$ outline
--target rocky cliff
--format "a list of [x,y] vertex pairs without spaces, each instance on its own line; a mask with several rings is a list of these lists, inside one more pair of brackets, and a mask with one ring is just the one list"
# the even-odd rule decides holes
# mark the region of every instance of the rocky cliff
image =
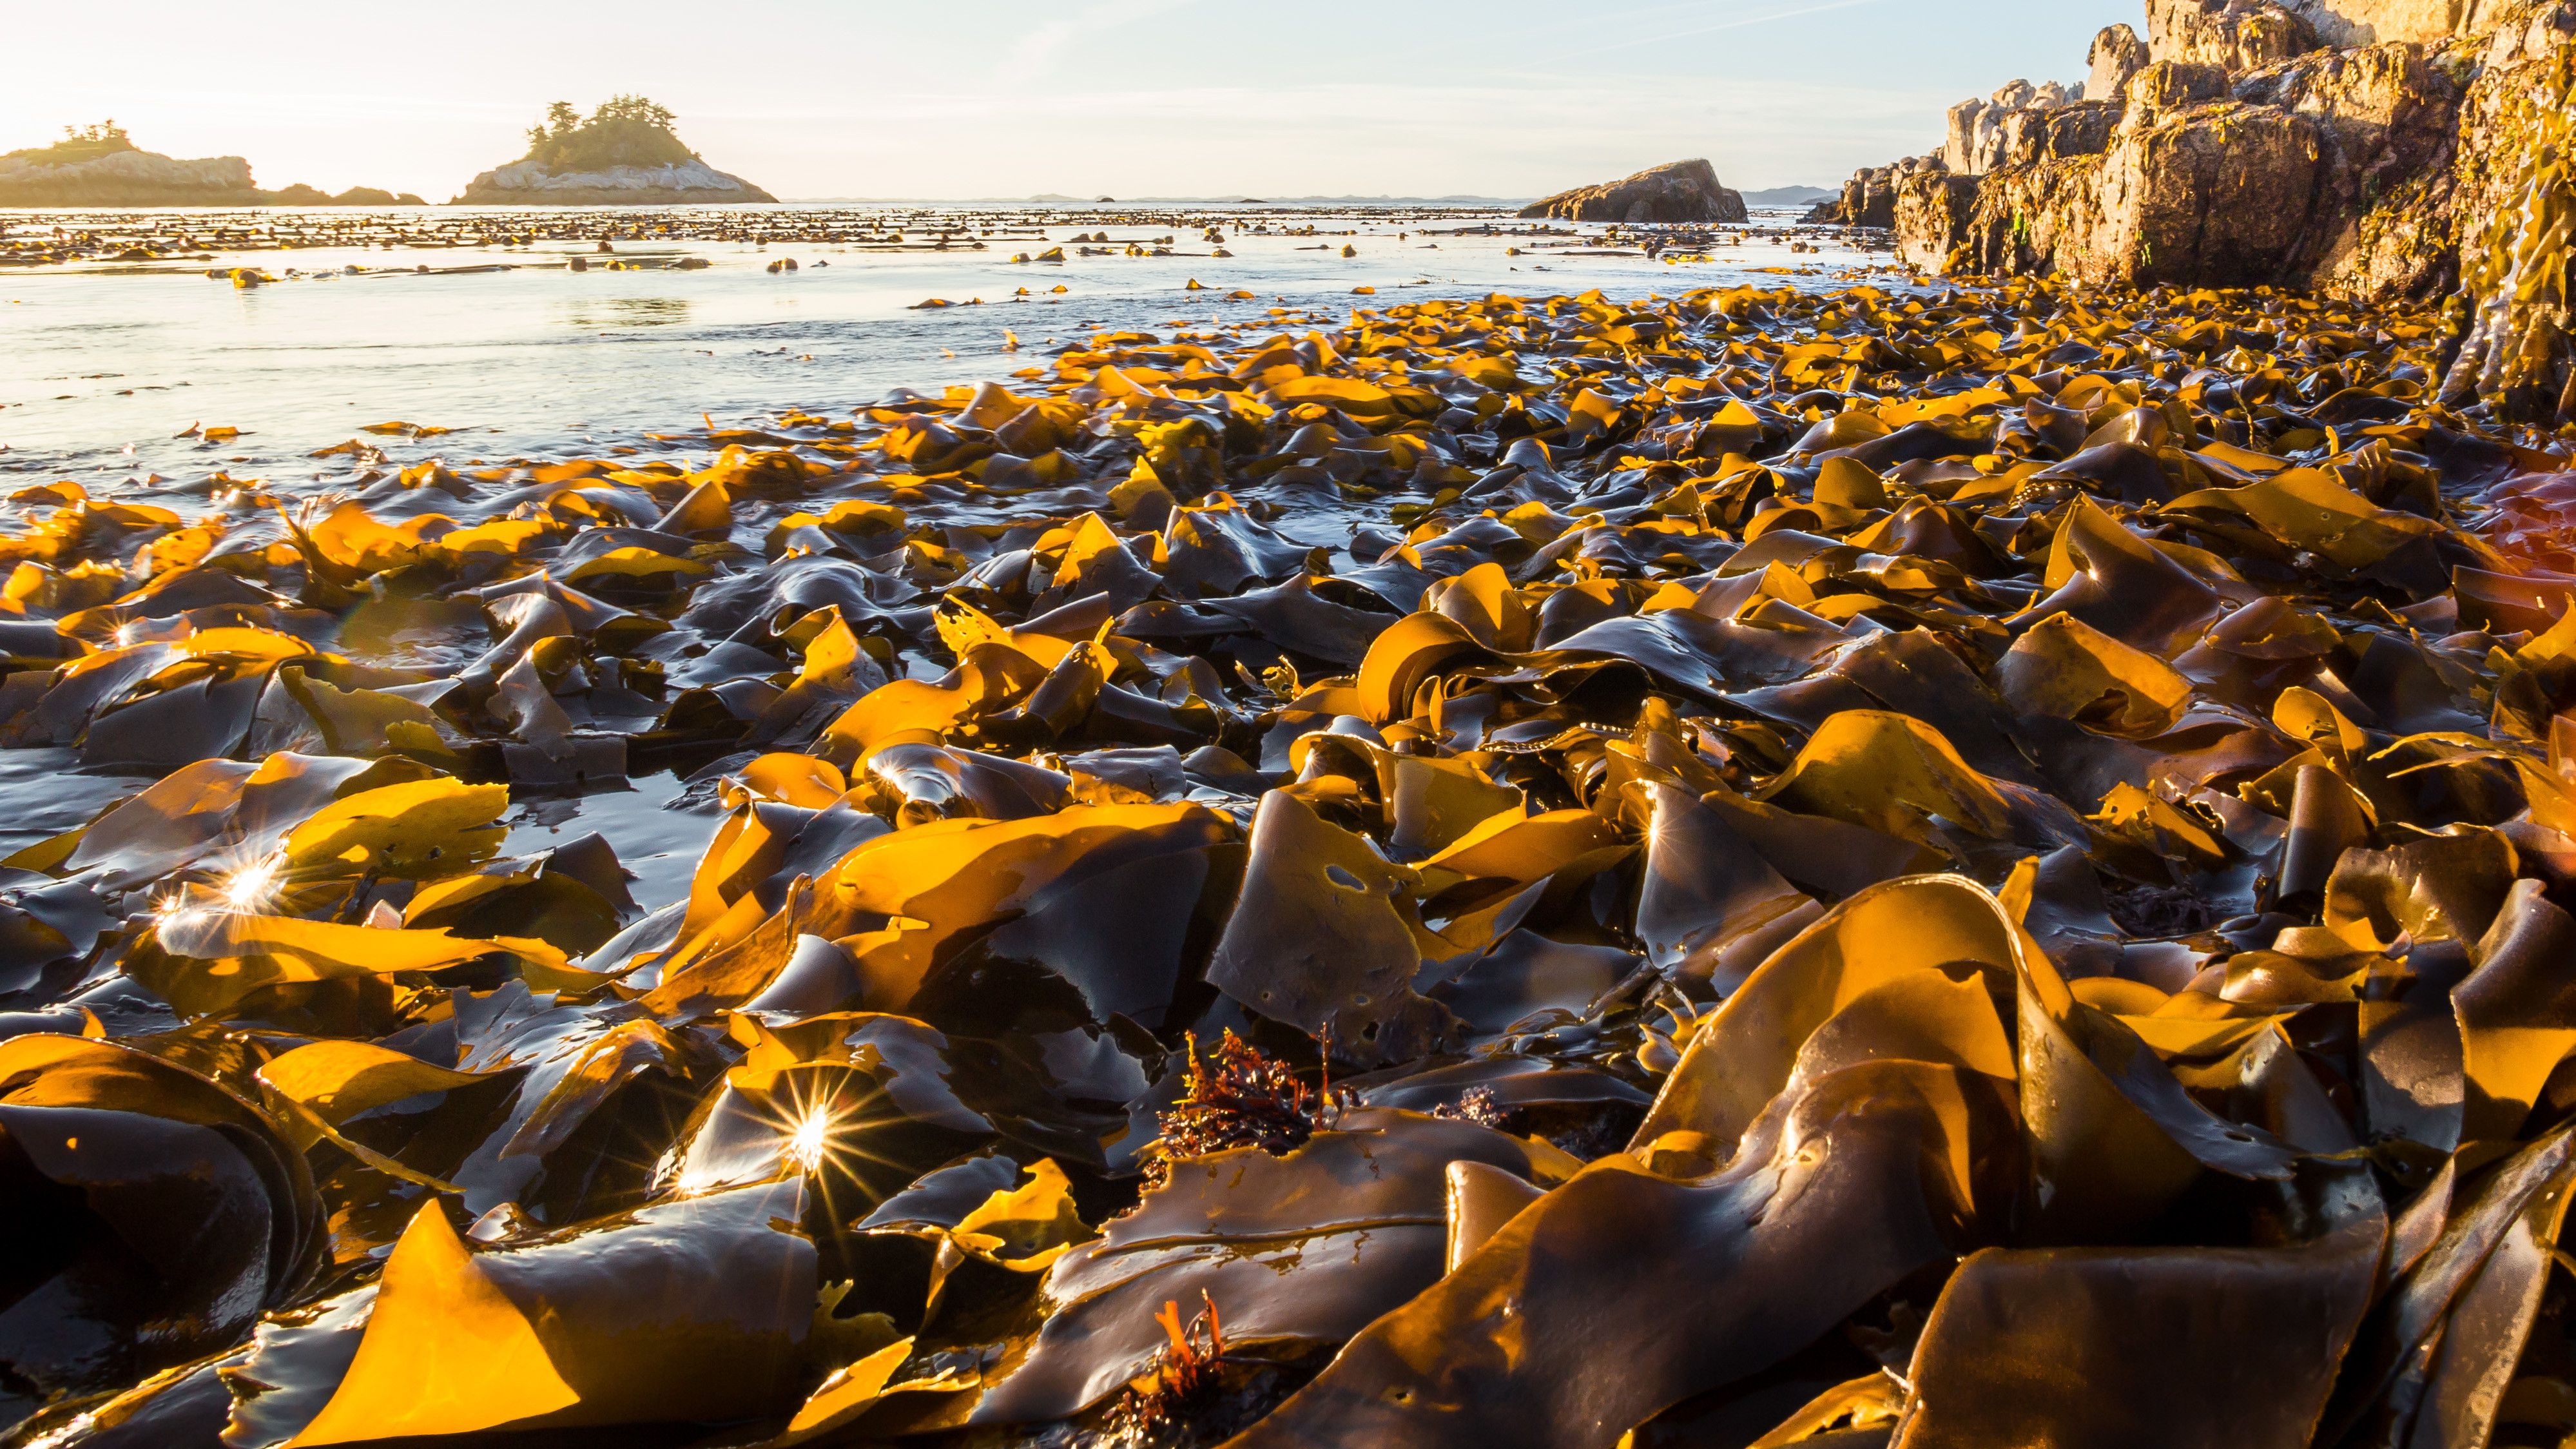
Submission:
[[555,206],[768,203],[777,198],[742,178],[715,170],[700,159],[655,166],[620,165],[597,170],[554,172],[533,161],[516,162],[479,174],[451,204],[468,205],[542,205]]
[[[2576,0],[2148,0],[2146,39],[2120,25],[2096,38],[2084,100],[2059,107],[1972,102],[1954,110],[1942,169],[1923,165],[1889,178],[1883,204],[1863,186],[1864,199],[1893,225],[1905,261],[1943,274],[2062,274],[2093,286],[2289,286],[2367,300],[2437,296],[2460,287],[2491,298],[2508,270],[2520,279],[2512,335],[2482,333],[2467,350],[2491,400],[2508,372],[2545,391],[2567,368],[2564,230],[2552,231],[2571,184],[2534,128],[2567,125],[2568,78],[2576,51]],[[2576,379],[2565,390],[2576,419]]]
[[1696,159],[1655,167],[1618,181],[1566,191],[1532,204],[1519,214],[1523,217],[1623,223],[1678,223],[1743,222],[1750,216],[1741,194],[1722,185],[1708,160]]

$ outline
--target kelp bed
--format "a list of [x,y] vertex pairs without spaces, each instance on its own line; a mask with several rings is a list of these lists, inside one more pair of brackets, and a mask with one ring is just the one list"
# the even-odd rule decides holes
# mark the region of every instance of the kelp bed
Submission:
[[[1040,240],[1050,228],[1169,231],[1246,230],[1326,223],[1349,235],[1350,212],[1326,208],[1265,205],[1258,213],[1197,207],[841,207],[802,205],[784,208],[687,207],[498,209],[397,208],[332,211],[264,208],[233,211],[116,209],[21,211],[0,214],[0,265],[215,260],[217,255],[313,249],[560,248],[567,244],[617,243],[841,246],[876,253],[1010,250],[1012,241]],[[1490,208],[1412,205],[1369,209],[1369,221],[1423,228],[1442,225],[1482,229],[1495,216]],[[1529,225],[1511,230],[1551,233],[1556,228]]]
[[[2546,1445],[2576,1429],[2561,1223],[2576,1174],[2576,725],[2576,574],[2555,456],[2434,408],[2442,319],[2264,294],[2079,295],[2030,281],[1945,296],[1779,290],[1417,304],[1241,346],[1106,334],[1001,384],[670,440],[696,457],[372,469],[352,495],[301,499],[225,478],[205,518],[53,484],[16,493],[0,729],[159,782],[7,864],[0,1089],[0,1402],[23,1444],[282,1446],[398,1438],[523,1445],[1726,1445]],[[643,910],[607,838],[499,856],[509,802],[669,769],[709,837],[685,900]]]

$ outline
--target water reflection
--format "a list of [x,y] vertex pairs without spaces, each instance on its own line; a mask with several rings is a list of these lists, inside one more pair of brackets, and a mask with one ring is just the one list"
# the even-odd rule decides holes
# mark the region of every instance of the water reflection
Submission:
[[680,325],[691,320],[691,303],[688,299],[673,297],[611,297],[585,299],[569,303],[562,308],[565,325],[576,330],[595,331]]
[[[1573,294],[1598,287],[1622,299],[1746,281],[1755,264],[1787,260],[1769,245],[1723,252],[1706,264],[1674,265],[1566,231],[1535,237],[1514,219],[1442,216],[1437,227],[1380,214],[1269,217],[1230,232],[1224,259],[1185,245],[1161,257],[1105,247],[1052,264],[1033,260],[1068,239],[1062,223],[1032,223],[985,250],[928,251],[942,224],[906,228],[923,251],[715,242],[691,245],[705,269],[608,270],[631,259],[628,244],[576,274],[553,248],[441,247],[433,270],[407,253],[337,246],[219,255],[219,265],[175,261],[154,275],[101,277],[92,269],[26,269],[1,280],[0,382],[0,476],[39,473],[109,488],[154,475],[196,486],[216,462],[297,488],[338,467],[305,456],[374,422],[403,419],[462,430],[425,448],[394,442],[393,461],[406,467],[435,452],[469,460],[591,448],[705,415],[754,425],[783,399],[841,412],[902,386],[933,389],[998,377],[1095,330],[1303,329],[1354,308],[1510,291]],[[182,432],[193,422],[242,430],[218,455]],[[1860,260],[1848,250],[1809,258],[1820,286],[1829,267]],[[275,283],[235,287],[231,265],[261,268]],[[1771,215],[1753,230],[1777,242],[1789,218]]]

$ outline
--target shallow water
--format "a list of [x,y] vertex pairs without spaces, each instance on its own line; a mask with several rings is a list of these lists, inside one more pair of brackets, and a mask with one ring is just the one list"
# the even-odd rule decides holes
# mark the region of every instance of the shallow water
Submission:
[[[1494,292],[1660,294],[1745,281],[1763,267],[1816,271],[1819,285],[1869,260],[1849,249],[1791,253],[1792,212],[1757,215],[1748,245],[1673,264],[1602,243],[1606,227],[1522,223],[1503,213],[1213,212],[1185,227],[1161,210],[1104,229],[1097,210],[1055,224],[1042,212],[976,251],[886,253],[857,246],[618,241],[607,258],[588,240],[527,247],[215,251],[210,261],[70,264],[0,275],[0,478],[13,486],[72,478],[92,492],[199,512],[208,473],[263,478],[282,490],[335,488],[361,469],[346,457],[310,458],[312,450],[362,437],[392,464],[594,454],[613,447],[692,451],[646,437],[700,423],[753,423],[791,406],[836,416],[900,387],[929,388],[1004,376],[1098,330],[1304,330],[1341,321],[1351,308]],[[533,853],[597,830],[613,842],[645,910],[680,900],[715,820],[661,808],[680,788],[667,773],[616,791],[528,801],[513,812],[509,854]],[[74,827],[151,779],[70,774],[70,751],[0,751],[0,792],[26,808],[0,825],[0,854]],[[1105,229],[1113,242],[1173,238],[1171,257],[1081,256],[1069,237]],[[1279,531],[1304,543],[1344,543],[1346,519],[1284,517]],[[358,432],[391,419],[456,430],[418,441]],[[206,274],[235,266],[255,267],[280,281],[243,290]],[[889,213],[915,238],[961,212]],[[222,445],[172,436],[199,423],[243,430]],[[1219,226],[1233,257],[1213,258],[1207,224]],[[1065,263],[1013,263],[1064,244]],[[0,226],[28,227],[36,213],[0,211]],[[606,271],[611,259],[643,263],[646,270]],[[682,257],[705,259],[704,270],[670,269]],[[933,297],[970,305],[920,310]]]
[[628,875],[627,890],[646,913],[686,899],[692,874],[722,815],[665,808],[681,794],[682,782],[669,771],[618,782],[615,788],[573,796],[547,796],[524,801],[503,821],[511,828],[500,854],[513,857],[539,854],[594,832],[609,840]]
[[[1319,236],[1256,235],[1216,212],[1231,259],[1166,214],[1108,231],[1114,240],[1174,238],[1171,257],[1073,256],[1062,264],[1014,264],[1097,223],[991,238],[986,251],[880,253],[846,245],[757,247],[735,242],[617,242],[619,253],[653,269],[569,271],[571,257],[602,261],[588,241],[522,248],[320,249],[215,254],[216,261],[45,266],[0,277],[0,474],[79,478],[95,494],[128,478],[184,482],[220,468],[290,485],[298,471],[326,479],[337,464],[304,457],[368,424],[397,419],[459,430],[421,447],[388,449],[397,462],[592,450],[714,418],[739,422],[791,404],[825,414],[877,399],[896,386],[928,388],[1004,375],[1093,330],[1300,323],[1268,315],[1282,307],[1339,322],[1349,308],[1441,297],[1607,290],[1628,297],[1742,282],[1753,268],[1798,265],[1840,271],[1865,259],[1847,249],[1802,256],[1768,242],[1792,223],[1786,211],[1757,217],[1753,244],[1687,264],[1624,256],[1509,255],[1531,235],[1443,236],[1461,226],[1527,227],[1500,213],[1420,219],[1287,211],[1242,217],[1277,230],[1314,225]],[[282,278],[278,285],[237,290],[206,271],[250,265]],[[1591,225],[1541,238],[1557,250],[1592,250],[1604,229]],[[243,430],[220,447],[172,437],[198,422]],[[504,264],[509,272],[411,272],[423,263],[443,269]],[[661,269],[683,255],[706,260],[703,271]],[[987,305],[911,310],[930,297]],[[0,212],[0,226],[29,226],[34,213]],[[800,270],[773,275],[767,265],[791,257]],[[1005,351],[1005,331],[1016,332],[1025,351]],[[912,229],[943,213],[907,213]]]

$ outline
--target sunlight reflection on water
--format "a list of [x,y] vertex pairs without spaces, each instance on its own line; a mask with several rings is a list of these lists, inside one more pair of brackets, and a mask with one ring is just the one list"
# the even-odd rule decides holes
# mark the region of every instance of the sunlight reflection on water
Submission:
[[[1705,263],[1669,265],[1640,256],[1509,256],[1530,237],[1439,235],[1478,218],[1398,221],[1345,213],[1281,215],[1267,220],[1356,236],[1257,235],[1214,213],[1235,256],[1215,259],[1194,228],[1164,223],[1110,228],[1114,238],[1173,236],[1173,257],[1073,256],[1063,264],[1012,264],[1011,255],[1064,242],[1077,228],[1050,226],[1047,241],[995,237],[987,251],[873,253],[845,246],[620,242],[619,255],[640,260],[702,256],[705,270],[569,271],[570,256],[600,261],[587,243],[555,242],[528,249],[304,250],[225,255],[216,263],[47,269],[0,277],[0,473],[75,477],[98,493],[151,470],[178,482],[223,469],[293,487],[300,474],[333,477],[343,464],[304,456],[369,424],[398,419],[460,430],[414,451],[456,458],[576,453],[698,423],[701,412],[732,423],[790,405],[840,414],[899,385],[927,388],[1002,376],[1094,331],[1268,321],[1271,307],[1314,309],[1282,325],[1297,333],[1349,309],[1494,292],[1543,295],[1602,287],[1618,298],[1742,282],[1750,267],[1857,263],[1851,251],[1793,256],[1763,235],[1789,224],[1787,212],[1757,217],[1755,242]],[[280,284],[240,290],[204,274],[209,267],[247,264],[281,277]],[[172,438],[193,422],[242,428],[244,436],[219,446]],[[444,267],[509,264],[508,272],[424,275],[408,269],[425,257]],[[988,304],[912,311],[927,297]],[[792,256],[800,270],[772,275],[767,263]],[[1016,331],[1027,350],[1004,351],[1004,330]]]

